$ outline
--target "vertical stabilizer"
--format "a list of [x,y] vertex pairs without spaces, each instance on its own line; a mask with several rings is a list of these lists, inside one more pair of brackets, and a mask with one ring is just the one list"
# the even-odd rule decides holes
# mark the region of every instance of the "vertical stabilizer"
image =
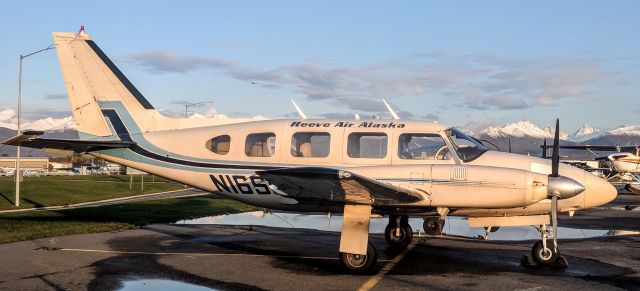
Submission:
[[64,79],[75,121],[80,132],[98,136],[107,136],[112,134],[101,112],[101,102],[110,101],[116,101],[121,103],[139,125],[144,124],[149,117],[155,113],[154,108],[114,64],[83,30],[78,33],[66,33],[56,32],[52,34]]
[[103,137],[112,135],[109,125],[103,115],[102,109],[115,109],[117,113],[127,117],[127,127],[130,127],[131,134],[156,131],[170,130],[244,122],[255,120],[251,118],[207,118],[199,119],[167,117],[158,112],[116,66],[82,28],[79,33],[59,32],[53,32],[53,38],[64,79],[74,119],[80,133]]

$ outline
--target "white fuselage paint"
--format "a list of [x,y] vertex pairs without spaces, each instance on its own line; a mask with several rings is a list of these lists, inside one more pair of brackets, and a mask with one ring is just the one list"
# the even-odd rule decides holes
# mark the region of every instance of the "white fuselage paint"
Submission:
[[[456,155],[454,147],[444,133],[447,127],[437,123],[421,121],[351,120],[267,120],[217,126],[152,132],[133,135],[136,141],[143,140],[152,145],[165,156],[190,161],[215,161],[216,164],[239,168],[205,168],[182,165],[175,166],[162,161],[146,162],[143,155],[127,150],[119,150],[121,154],[114,154],[108,151],[93,153],[98,157],[135,168],[204,190],[221,194],[233,199],[254,205],[273,209],[320,212],[341,210],[334,207],[321,205],[301,205],[294,199],[279,195],[268,189],[264,181],[256,176],[256,169],[243,169],[242,166],[287,167],[315,166],[343,169],[383,182],[406,188],[420,190],[425,193],[425,199],[409,206],[415,209],[435,207],[446,207],[457,209],[451,215],[497,216],[502,215],[529,215],[550,213],[549,201],[545,199],[527,204],[525,200],[513,202],[505,200],[517,188],[526,188],[511,181],[518,179],[512,170],[518,170],[545,175],[550,174],[550,164],[548,160],[516,154],[489,151],[472,161],[464,162]],[[442,137],[448,149],[455,153],[451,158],[442,160],[433,159],[423,160],[402,159],[398,154],[398,137],[404,133],[434,134]],[[351,158],[347,153],[347,142],[349,134],[363,132],[385,133],[388,139],[387,155],[378,159]],[[294,157],[290,152],[292,135],[300,132],[321,132],[330,134],[330,149],[327,157],[317,158]],[[245,140],[248,134],[272,132],[276,136],[275,151],[271,157],[248,157],[245,152]],[[560,200],[559,207],[562,211],[577,210],[592,206],[609,198],[586,200],[584,197],[598,195],[592,190],[571,198]],[[602,187],[596,177],[574,167],[561,165],[560,174],[586,184]],[[206,148],[207,141],[219,135],[230,135],[231,147],[226,155],[218,155]],[[479,179],[487,182],[469,184],[465,177],[453,178],[453,168],[464,169],[466,175],[484,175]],[[436,194],[438,187],[444,187],[441,180],[447,180],[446,188]]]

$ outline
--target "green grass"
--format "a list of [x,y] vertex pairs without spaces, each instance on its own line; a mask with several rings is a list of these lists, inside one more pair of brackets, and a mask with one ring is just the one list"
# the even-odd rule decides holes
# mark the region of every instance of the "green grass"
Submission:
[[185,219],[256,210],[254,207],[229,199],[214,195],[202,197],[182,198],[142,202],[87,208],[52,211],[36,211],[0,214],[0,243],[4,243],[56,236],[123,230],[136,228],[143,225],[153,223],[170,223]]
[[[35,177],[25,177],[21,185],[20,208],[27,208],[64,205],[144,194],[183,189],[184,185],[173,183],[163,178],[155,177],[155,183],[151,183],[153,179],[150,175],[145,176],[144,191],[141,191],[140,175],[134,175],[133,189],[129,191],[129,176],[125,175],[103,176],[82,176],[57,176]],[[12,177],[0,177],[0,210],[14,209],[15,183]]]

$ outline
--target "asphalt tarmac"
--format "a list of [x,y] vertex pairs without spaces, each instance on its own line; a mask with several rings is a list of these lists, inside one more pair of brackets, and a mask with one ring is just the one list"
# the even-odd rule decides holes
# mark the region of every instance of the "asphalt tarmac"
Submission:
[[[473,239],[449,237],[420,237],[405,251],[400,253],[389,250],[382,235],[372,235],[371,240],[378,249],[379,259],[376,274],[357,276],[344,274],[337,259],[339,233],[313,230],[247,226],[155,224],[142,229],[119,232],[78,235],[28,241],[0,245],[0,290],[119,290],[129,281],[140,280],[141,290],[153,290],[158,288],[146,287],[145,280],[163,279],[218,289],[273,289],[277,290],[434,289],[546,290],[569,289],[640,289],[640,235],[610,236],[573,240],[560,240],[560,248],[570,264],[567,269],[520,266],[521,255],[529,254],[534,241],[485,241]],[[640,195],[619,195],[617,200],[606,206],[577,213],[573,218],[562,217],[560,225],[567,227],[620,230],[640,230],[640,210],[624,210],[626,205],[640,205]]]

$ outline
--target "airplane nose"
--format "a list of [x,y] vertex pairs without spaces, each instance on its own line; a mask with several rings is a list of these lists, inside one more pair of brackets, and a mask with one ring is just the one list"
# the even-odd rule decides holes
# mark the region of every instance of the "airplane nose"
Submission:
[[610,202],[614,200],[617,196],[617,191],[615,187],[605,180],[601,178],[591,174],[585,174],[585,185],[587,190],[584,193],[584,198],[585,208],[589,208],[599,206]]

